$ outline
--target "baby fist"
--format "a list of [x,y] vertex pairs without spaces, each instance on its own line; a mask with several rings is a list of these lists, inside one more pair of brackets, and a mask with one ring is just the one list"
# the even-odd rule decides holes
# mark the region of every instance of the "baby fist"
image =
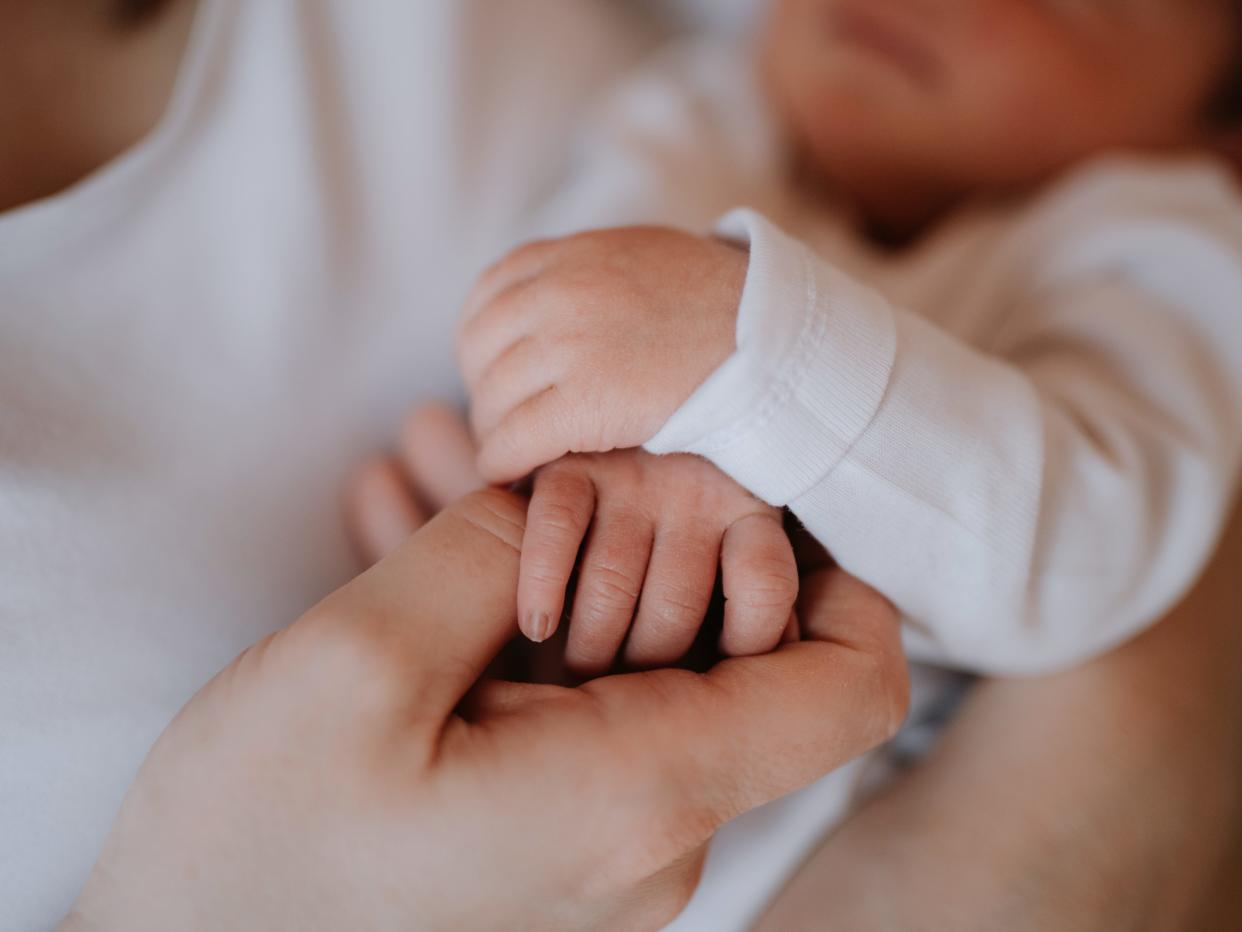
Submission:
[[479,470],[492,482],[514,481],[568,453],[592,453],[639,446],[656,434],[670,416],[734,350],[736,319],[748,262],[746,253],[720,241],[662,228],[622,228],[527,244],[508,255],[482,276],[466,302],[460,342],[460,362],[472,396],[471,421],[480,444]]

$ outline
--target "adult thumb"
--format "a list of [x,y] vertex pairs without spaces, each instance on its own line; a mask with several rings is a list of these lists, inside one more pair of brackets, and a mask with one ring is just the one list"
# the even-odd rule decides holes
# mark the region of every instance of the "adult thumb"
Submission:
[[324,600],[294,627],[314,628],[359,657],[358,672],[372,689],[388,680],[417,719],[439,724],[448,716],[516,630],[516,587],[526,504],[520,496],[496,489],[486,489],[466,496],[444,510],[379,563]]

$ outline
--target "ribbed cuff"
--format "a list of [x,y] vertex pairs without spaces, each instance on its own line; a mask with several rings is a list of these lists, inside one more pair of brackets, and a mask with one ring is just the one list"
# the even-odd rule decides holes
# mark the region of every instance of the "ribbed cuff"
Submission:
[[709,377],[645,446],[652,453],[686,452],[704,456],[761,499],[783,506],[815,485],[832,470],[873,420],[890,379],[896,348],[896,325],[887,300],[816,258],[808,249],[752,210],[736,210],[725,217],[718,226],[718,235],[750,247],[750,262],[738,315],[736,351]]

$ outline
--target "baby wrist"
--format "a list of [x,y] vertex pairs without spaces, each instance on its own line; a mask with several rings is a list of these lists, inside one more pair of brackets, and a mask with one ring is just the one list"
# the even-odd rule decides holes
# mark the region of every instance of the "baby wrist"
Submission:
[[836,465],[874,418],[890,378],[896,351],[896,322],[886,300],[816,257],[805,247],[753,210],[736,210],[720,221],[719,235],[750,247],[750,261],[737,320],[737,348],[673,415],[645,447],[652,453],[686,452],[704,456],[754,494],[774,505],[786,505],[817,483]]

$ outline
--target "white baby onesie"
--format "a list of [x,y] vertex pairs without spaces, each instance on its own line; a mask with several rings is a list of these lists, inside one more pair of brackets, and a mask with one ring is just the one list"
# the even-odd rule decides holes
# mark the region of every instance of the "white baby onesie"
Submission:
[[702,454],[764,500],[790,508],[845,568],[877,587],[903,610],[912,657],[977,672],[1019,674],[1054,670],[1107,650],[1159,618],[1196,578],[1218,539],[1242,459],[1242,201],[1226,166],[1208,158],[1101,157],[1068,173],[1034,197],[966,208],[906,253],[887,254],[858,238],[842,212],[827,211],[787,185],[784,154],[744,48],[699,42],[665,52],[618,92],[580,152],[578,181],[543,223],[557,232],[590,224],[589,216],[710,226],[707,207],[721,187],[752,208],[727,215],[716,232],[750,247],[750,264],[737,324],[737,351],[671,418],[647,449]]
[[203,0],[174,99],[160,127],[132,150],[64,193],[0,216],[0,930],[51,929],[73,902],[145,752],[186,699],[240,651],[298,615],[358,570],[342,521],[341,487],[352,464],[391,443],[403,414],[419,399],[461,396],[452,349],[458,306],[477,269],[513,243],[519,223],[564,172],[566,141],[604,85],[631,66],[647,40],[612,4],[564,0]]
[[750,245],[751,262],[738,322],[738,350],[652,439],[650,450],[699,452],[768,502],[788,506],[844,567],[883,591],[909,619],[908,645],[916,658],[997,674],[1035,673],[1074,664],[1118,644],[1161,616],[1197,578],[1227,517],[1242,449],[1242,211],[1229,179],[1209,165],[1098,162],[1067,179],[1035,204],[959,223],[905,267],[852,276],[750,211],[727,217],[719,231]]
[[[73,902],[145,752],[186,699],[239,652],[295,617],[358,570],[341,518],[340,491],[350,466],[388,445],[410,404],[431,397],[461,397],[452,347],[460,301],[478,271],[560,207],[537,210],[551,191],[565,192],[570,138],[659,33],[629,18],[630,0],[199,0],[200,11],[173,101],[158,130],[130,151],[61,195],[0,215],[0,930],[51,929]],[[713,845],[702,887],[680,928],[721,932],[744,928],[824,830],[847,811],[856,765],[728,825]],[[698,191],[692,208],[673,195],[661,204],[668,222],[707,224],[733,202],[723,185]],[[581,190],[579,214],[618,223],[623,185],[604,199]]]

